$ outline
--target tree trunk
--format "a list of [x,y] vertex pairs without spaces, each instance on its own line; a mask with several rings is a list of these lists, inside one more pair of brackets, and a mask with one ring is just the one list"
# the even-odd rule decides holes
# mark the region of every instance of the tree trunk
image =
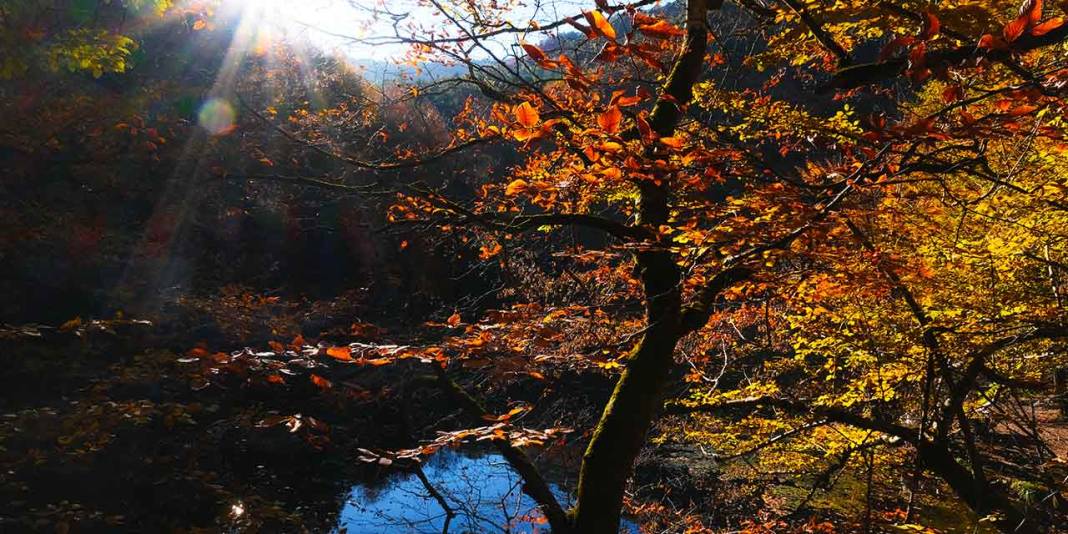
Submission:
[[995,513],[1000,518],[993,522],[1002,532],[1021,533],[1037,532],[1034,523],[1026,520],[1026,516],[1001,492],[989,486],[984,489],[967,469],[959,463],[946,447],[929,443],[924,443],[918,447],[920,461],[929,469],[943,479],[960,498],[981,518]]
[[[618,532],[624,492],[636,458],[646,440],[646,435],[659,408],[674,361],[674,349],[685,331],[682,326],[681,272],[666,243],[655,243],[636,255],[645,297],[646,332],[638,345],[626,359],[626,366],[591,438],[581,466],[576,508],[572,511],[574,531],[583,534],[614,534]],[[707,12],[722,5],[722,0],[688,0],[687,5],[687,39],[663,88],[664,97],[657,102],[650,117],[650,126],[659,136],[671,136],[682,114],[682,107],[693,99],[692,87],[701,73],[708,35]],[[639,198],[638,225],[655,230],[670,221],[669,177],[661,181],[638,180]]]

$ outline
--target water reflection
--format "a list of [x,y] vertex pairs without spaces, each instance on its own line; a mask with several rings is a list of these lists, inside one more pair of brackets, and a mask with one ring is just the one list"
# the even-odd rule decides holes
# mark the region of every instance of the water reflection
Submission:
[[[444,449],[429,459],[422,465],[427,481],[454,512],[451,518],[440,501],[432,496],[426,485],[415,473],[399,473],[389,478],[385,483],[371,486],[358,485],[352,489],[340,514],[338,531],[351,534],[404,533],[475,533],[544,534],[550,531],[532,499],[521,492],[521,480],[509,467],[503,457],[497,454],[466,454]],[[553,484],[552,489],[562,504],[569,504],[571,497],[561,486]],[[637,532],[637,528],[629,523],[624,531]]]

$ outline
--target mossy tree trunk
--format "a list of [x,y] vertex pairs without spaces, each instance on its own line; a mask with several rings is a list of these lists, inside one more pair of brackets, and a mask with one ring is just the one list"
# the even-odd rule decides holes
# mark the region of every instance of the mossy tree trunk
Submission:
[[[634,463],[659,408],[674,362],[674,351],[679,340],[685,333],[681,290],[682,272],[664,243],[653,245],[636,256],[644,291],[646,329],[642,339],[626,358],[626,367],[619,379],[585,452],[580,472],[577,504],[572,512],[574,531],[585,534],[614,534],[618,532],[624,494]],[[662,92],[671,97],[659,99],[650,117],[650,126],[662,137],[673,133],[682,114],[680,107],[692,101],[692,88],[701,73],[708,35],[707,12],[721,4],[721,0],[689,0],[687,8],[687,42],[677,58]],[[671,193],[666,179],[659,182],[639,181],[639,225],[653,229],[669,222]]]

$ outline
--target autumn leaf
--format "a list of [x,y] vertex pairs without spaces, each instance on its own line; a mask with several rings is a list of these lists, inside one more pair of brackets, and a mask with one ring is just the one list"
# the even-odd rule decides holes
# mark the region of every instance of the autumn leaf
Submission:
[[268,341],[268,345],[271,349],[273,351],[277,353],[282,353],[285,351],[285,347],[281,342],[273,341]]
[[1026,15],[1022,15],[1008,24],[1003,29],[1003,35],[1006,41],[1010,43],[1018,39],[1026,30],[1029,24],[1029,17]]
[[331,357],[343,361],[350,361],[353,359],[351,355],[351,348],[347,346],[340,346],[338,347],[330,347],[326,349],[326,354]]
[[528,102],[524,102],[515,107],[514,114],[516,119],[519,124],[527,128],[534,128],[540,121],[540,117],[538,111]]
[[201,20],[197,20],[192,26],[193,31],[199,31],[204,29],[207,27],[207,23],[204,20],[200,19]]
[[484,420],[492,422],[506,422],[516,415],[517,415],[529,409],[525,406],[519,406],[512,409],[508,412],[504,414],[498,415],[487,414],[483,416]]
[[298,334],[291,342],[290,347],[297,351],[299,351],[307,344],[305,339],[302,335]]
[[665,145],[676,149],[681,148],[684,144],[683,138],[671,136],[673,137],[663,137],[658,140]]
[[505,189],[505,196],[514,196],[524,191],[528,188],[529,184],[525,180],[521,179],[516,179],[507,185]]
[[604,112],[598,115],[597,122],[601,129],[607,133],[612,134],[618,132],[622,118],[622,114],[618,106],[613,105]]
[[658,20],[657,22],[647,25],[641,25],[636,28],[638,31],[651,37],[662,39],[683,36],[686,31],[663,20]]
[[311,382],[323,390],[330,389],[333,385],[331,381],[317,374],[312,373],[314,374],[310,374],[310,378]]
[[456,327],[460,325],[462,319],[458,312],[454,312],[447,320],[447,324],[451,327]]
[[499,254],[503,249],[502,245],[498,242],[494,242],[491,246],[487,246],[483,245],[480,249],[480,253],[479,258],[484,261],[489,259]]
[[585,18],[590,24],[593,30],[607,39],[614,41],[617,36],[615,29],[599,10],[593,10],[584,13]]
[[930,12],[924,12],[924,26],[919,39],[925,40],[929,40],[938,35],[941,29],[941,23],[937,16]]
[[1024,0],[1020,7],[1019,15],[1026,18],[1030,26],[1038,24],[1041,19],[1043,10],[1043,0]]
[[83,320],[79,317],[76,317],[63,323],[58,329],[62,332],[69,332],[75,330],[83,324]]
[[1057,16],[1037,25],[1032,29],[1031,34],[1037,37],[1044,35],[1061,27],[1064,25],[1065,21],[1064,17]]
[[529,57],[535,61],[540,62],[546,61],[548,58],[544,52],[537,46],[525,43],[521,43],[521,47],[525,50]]

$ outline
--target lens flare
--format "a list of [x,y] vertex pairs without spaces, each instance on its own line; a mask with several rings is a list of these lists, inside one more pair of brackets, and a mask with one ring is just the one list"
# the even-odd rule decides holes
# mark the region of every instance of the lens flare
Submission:
[[225,135],[231,133],[235,128],[236,113],[232,105],[224,99],[220,98],[212,98],[202,105],[198,114],[198,124],[207,131],[210,135],[217,136]]

